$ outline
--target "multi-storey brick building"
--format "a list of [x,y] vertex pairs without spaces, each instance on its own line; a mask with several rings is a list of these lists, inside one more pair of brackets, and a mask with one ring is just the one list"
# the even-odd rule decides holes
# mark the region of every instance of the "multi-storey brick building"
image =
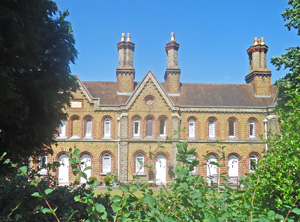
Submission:
[[[55,171],[61,183],[68,183],[73,182],[75,177],[68,163],[68,157],[65,153],[70,148],[78,147],[81,151],[81,159],[88,165],[92,165],[93,169],[87,174],[101,179],[109,172],[118,173],[121,180],[128,181],[138,172],[141,180],[148,181],[164,182],[172,180],[172,169],[176,165],[177,141],[187,140],[190,147],[196,147],[195,156],[202,164],[204,160],[203,155],[208,156],[210,161],[214,161],[220,155],[217,151],[219,146],[218,139],[225,146],[226,158],[229,176],[233,182],[241,175],[251,172],[255,163],[266,147],[260,136],[265,137],[268,129],[276,129],[276,118],[272,112],[276,100],[277,90],[275,86],[271,85],[271,74],[266,65],[266,55],[268,48],[265,44],[263,38],[254,40],[254,45],[247,50],[249,57],[249,73],[245,76],[246,84],[212,84],[180,83],[181,70],[178,66],[178,53],[179,45],[175,40],[174,33],[172,33],[170,42],[166,44],[167,62],[167,68],[165,74],[165,82],[159,82],[154,74],[150,70],[140,82],[135,82],[135,70],[133,66],[133,56],[135,44],[130,41],[130,33],[125,42],[125,33],[117,46],[119,53],[119,66],[116,72],[117,82],[82,82],[78,77],[79,88],[75,94],[70,106],[67,110],[68,116],[67,120],[62,122],[57,139],[57,146],[53,147],[54,155],[48,157],[48,161],[59,161],[63,164]],[[213,164],[195,168],[194,173],[201,175],[218,174]],[[147,162],[152,168],[140,168],[140,161]],[[158,142],[162,142],[166,149],[157,149]],[[150,151],[157,153],[156,157],[149,157]],[[179,131],[184,128],[186,130],[175,135],[173,131]],[[171,137],[173,141],[166,141],[166,137]]]

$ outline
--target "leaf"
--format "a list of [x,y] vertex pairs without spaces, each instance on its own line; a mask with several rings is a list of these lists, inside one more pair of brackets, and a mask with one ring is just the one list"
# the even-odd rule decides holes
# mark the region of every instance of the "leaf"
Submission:
[[105,207],[101,204],[97,203],[95,203],[95,207],[96,211],[100,212],[101,213],[105,211]]
[[57,209],[59,207],[57,207],[53,210],[48,209],[50,208],[43,208],[42,211],[44,213],[49,213],[53,214]]
[[74,157],[77,158],[78,158],[80,153],[80,149],[75,149],[74,152]]
[[45,194],[47,195],[53,192],[53,191],[54,190],[49,188],[45,190]]
[[91,170],[92,168],[93,167],[89,166],[85,168],[84,171]]
[[113,210],[115,213],[121,210],[122,209],[117,203],[113,203],[111,206]]
[[81,172],[78,168],[74,168],[73,170],[72,168],[72,172],[78,173]]
[[300,215],[300,209],[298,208],[294,208],[291,212],[296,213],[294,214]]
[[23,166],[19,168],[24,174],[27,174],[27,166]]
[[153,208],[154,206],[154,199],[152,195],[148,194],[146,194],[143,198],[143,199],[145,202],[146,203],[150,206],[149,207]]
[[36,192],[32,194],[31,195],[31,196],[36,197],[42,198],[44,197],[37,192]]
[[0,160],[2,160],[7,153],[5,152],[4,152],[1,157]]

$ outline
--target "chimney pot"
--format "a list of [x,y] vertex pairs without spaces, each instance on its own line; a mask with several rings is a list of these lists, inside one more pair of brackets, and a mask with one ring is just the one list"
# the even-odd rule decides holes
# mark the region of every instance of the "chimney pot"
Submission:
[[122,33],[121,40],[121,42],[124,42],[125,40],[125,33]]
[[258,39],[259,38],[255,37],[253,42],[255,46],[256,45],[258,44]]
[[127,42],[130,42],[131,40],[131,34],[129,33],[127,33]]
[[173,32],[171,32],[171,41],[175,41],[175,33]]

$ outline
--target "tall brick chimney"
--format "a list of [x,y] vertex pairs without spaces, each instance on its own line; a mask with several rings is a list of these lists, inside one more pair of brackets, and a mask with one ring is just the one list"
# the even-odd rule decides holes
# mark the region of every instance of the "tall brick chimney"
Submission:
[[165,80],[167,83],[167,89],[169,94],[179,94],[180,92],[180,77],[181,71],[179,67],[178,66],[178,53],[179,45],[175,40],[175,35],[173,31],[171,34],[171,40],[167,43],[165,48],[167,55],[167,69],[164,76]]
[[122,93],[126,94],[128,93],[132,93],[134,89],[134,82],[135,70],[133,67],[133,53],[135,48],[135,44],[131,42],[131,37],[129,32],[127,35],[127,41],[125,41],[125,33],[122,33],[121,41],[117,44],[118,52],[119,50],[119,66],[116,71],[117,79],[117,81],[118,93]]
[[259,39],[255,36],[253,46],[250,47],[247,51],[247,52],[249,56],[249,74],[245,77],[246,83],[250,83],[252,86],[254,90],[255,95],[258,96],[270,96],[271,94],[271,72],[267,67],[267,57],[266,55],[268,50],[268,46],[264,43],[264,38]]

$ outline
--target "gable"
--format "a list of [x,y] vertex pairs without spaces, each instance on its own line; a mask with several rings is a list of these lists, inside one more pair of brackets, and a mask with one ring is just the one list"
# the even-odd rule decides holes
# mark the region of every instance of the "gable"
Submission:
[[[137,87],[131,96],[128,100],[124,108],[127,109],[133,110],[134,109],[140,109],[144,107],[145,107],[148,111],[150,107],[152,111],[158,109],[162,110],[162,109],[164,105],[166,109],[172,110],[176,109],[172,101],[164,89],[158,81],[150,69],[147,74],[146,74],[144,78]],[[153,104],[149,106],[146,102],[146,99],[152,97],[153,97]],[[158,106],[155,105],[157,104]]]

